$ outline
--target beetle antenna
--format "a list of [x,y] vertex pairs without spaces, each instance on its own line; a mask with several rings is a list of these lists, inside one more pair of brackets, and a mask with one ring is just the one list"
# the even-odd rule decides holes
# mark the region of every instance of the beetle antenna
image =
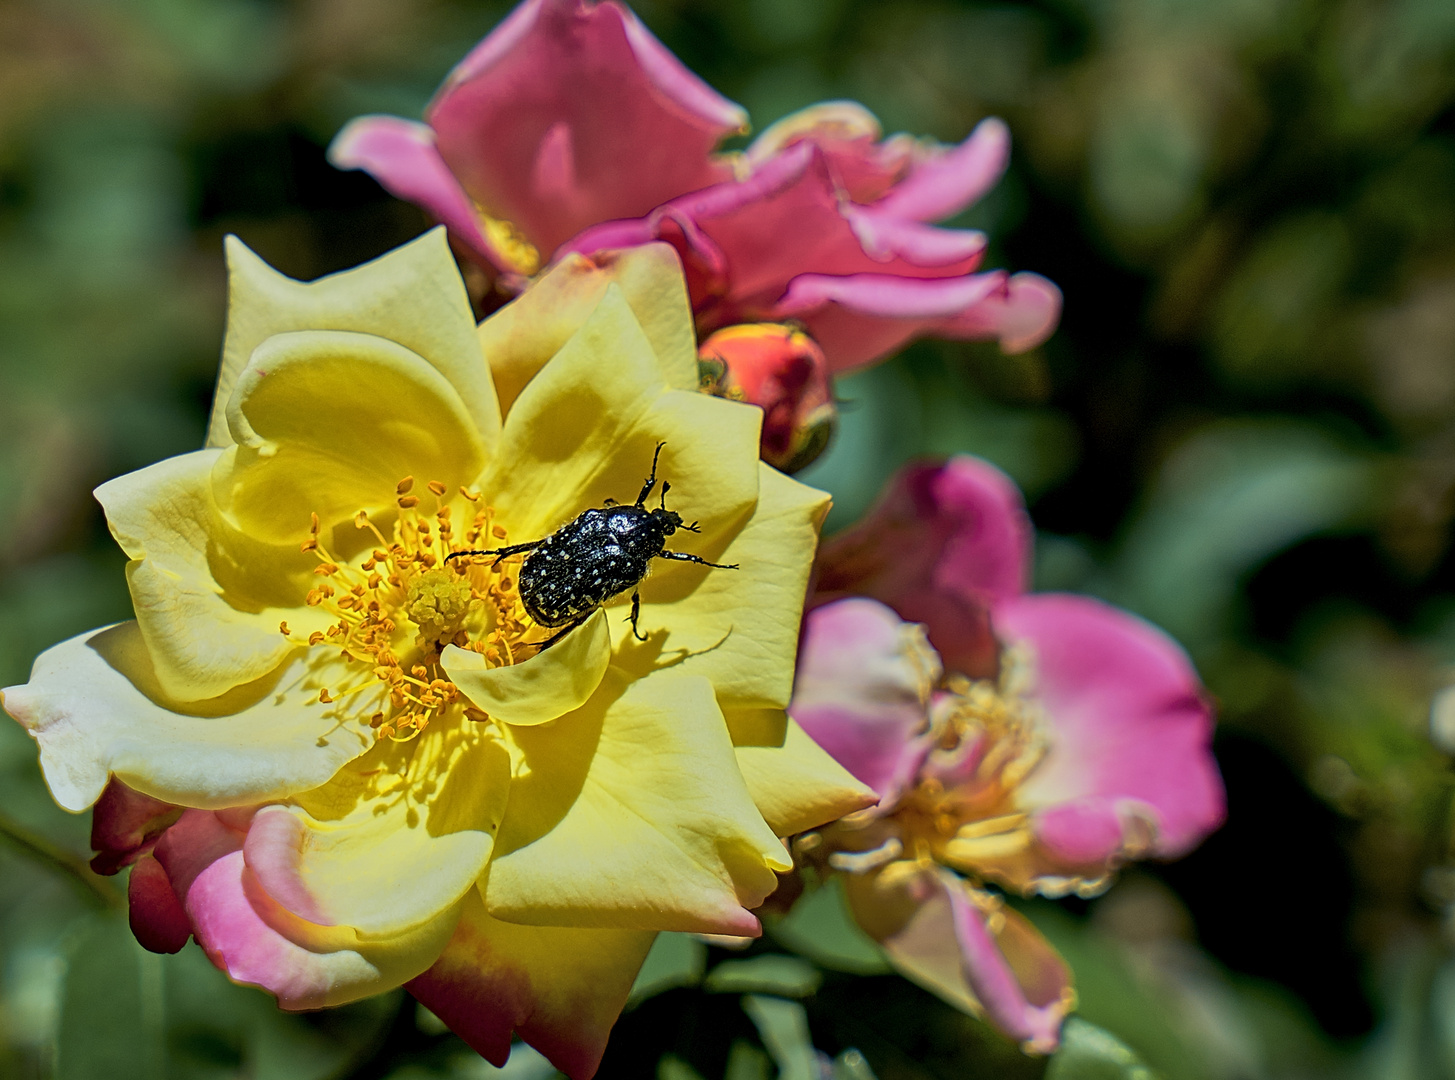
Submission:
[[658,461],[665,442],[661,442],[657,444],[653,459],[651,473],[634,505],[642,508],[656,483],[656,477]]
[[662,487],[660,494],[660,506],[663,511],[665,511],[665,499],[670,489],[670,483],[664,481]]

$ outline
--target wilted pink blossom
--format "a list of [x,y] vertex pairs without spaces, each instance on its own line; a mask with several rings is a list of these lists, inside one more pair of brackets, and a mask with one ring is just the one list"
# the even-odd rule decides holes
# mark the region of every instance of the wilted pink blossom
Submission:
[[852,910],[903,973],[963,1007],[984,1015],[1035,1053],[1055,1049],[1061,1020],[1073,1002],[1069,973],[1051,946],[989,886],[1021,894],[1093,895],[1108,886],[1118,866],[1131,859],[1182,856],[1222,821],[1224,792],[1210,746],[1213,716],[1196,674],[1182,650],[1165,634],[1134,616],[1086,596],[1024,591],[1032,532],[1014,485],[993,466],[960,456],[944,464],[914,466],[895,479],[882,505],[854,530],[825,545],[820,585],[833,588],[807,620],[791,714],[814,739],[881,796],[881,803],[798,841],[804,855],[842,876]]
[[1031,348],[1051,334],[1060,314],[1060,291],[1039,275],[978,272],[987,239],[978,231],[935,227],[980,199],[1000,178],[1008,161],[1009,135],[1000,120],[987,120],[955,147],[901,135],[882,140],[877,119],[855,102],[816,105],[773,124],[742,154],[713,153],[723,137],[746,130],[747,114],[690,73],[626,8],[612,1],[526,0],[458,65],[431,103],[424,124],[386,116],[358,117],[339,134],[329,152],[338,167],[366,169],[392,193],[422,206],[443,223],[471,256],[515,286],[566,251],[586,253],[667,240],[683,259],[700,336],[734,323],[797,320],[821,343],[832,371],[843,371],[882,358],[916,336],[998,340],[1009,352]]

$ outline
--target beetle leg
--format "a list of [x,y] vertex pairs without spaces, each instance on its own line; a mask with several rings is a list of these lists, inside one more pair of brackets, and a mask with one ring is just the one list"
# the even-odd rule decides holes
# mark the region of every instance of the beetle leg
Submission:
[[642,507],[656,483],[657,466],[661,451],[666,442],[661,442],[656,446],[651,473],[634,505],[638,507]]
[[533,550],[545,542],[544,538],[540,540],[497,549],[467,550],[457,551],[447,555],[444,561],[447,562],[454,558],[479,555],[496,555],[495,563],[491,566],[496,565],[505,558],[511,555]]
[[655,557],[678,561],[689,562],[721,569],[740,569],[739,564],[718,564],[710,562],[690,553],[664,550]]
[[665,511],[665,499],[670,489],[670,483],[665,481],[664,480],[660,493],[660,508]]
[[593,609],[565,626],[543,641],[535,643],[537,647],[537,654],[550,647],[571,631],[580,626],[595,611]]
[[633,636],[639,641],[647,641],[648,637],[640,633],[638,626],[638,620],[640,608],[640,595],[639,590],[634,590],[632,596],[632,605],[630,614],[627,621],[631,623]]

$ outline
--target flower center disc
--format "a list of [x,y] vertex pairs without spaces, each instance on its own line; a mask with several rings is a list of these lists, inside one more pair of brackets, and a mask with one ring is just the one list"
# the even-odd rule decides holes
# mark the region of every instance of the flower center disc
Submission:
[[[308,636],[307,647],[335,649],[349,672],[339,689],[322,688],[318,699],[327,705],[358,694],[361,713],[373,705],[368,721],[378,737],[407,742],[452,709],[477,722],[490,717],[467,702],[441,666],[441,653],[450,645],[480,653],[492,668],[520,661],[526,633],[534,627],[521,602],[512,573],[518,564],[510,559],[497,566],[493,558],[448,558],[454,552],[501,546],[508,535],[478,494],[461,488],[459,494],[471,519],[456,541],[455,504],[445,499],[447,488],[437,481],[426,486],[435,503],[432,513],[422,508],[410,476],[396,486],[397,515],[382,528],[361,509],[353,520],[357,529],[371,531],[379,545],[352,562],[333,557],[322,542],[317,514],[301,550],[316,553],[320,563],[313,572],[324,580],[307,593],[306,605],[324,611],[335,621]],[[279,629],[286,636],[293,636],[285,621]]]

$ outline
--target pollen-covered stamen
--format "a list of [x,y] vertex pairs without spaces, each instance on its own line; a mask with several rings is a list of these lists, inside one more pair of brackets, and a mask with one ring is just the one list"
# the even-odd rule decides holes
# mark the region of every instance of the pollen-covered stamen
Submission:
[[[413,493],[414,477],[404,477],[393,492],[397,513],[377,524],[363,509],[353,517],[355,528],[370,531],[379,545],[353,561],[332,555],[321,539],[321,525],[316,513],[301,550],[314,552],[320,562],[314,572],[323,580],[307,593],[306,604],[326,612],[337,621],[307,637],[308,646],[336,648],[347,663],[361,665],[350,685],[322,688],[317,699],[327,705],[361,693],[375,699],[367,721],[380,739],[408,740],[447,714],[483,722],[490,717],[467,702],[439,664],[443,650],[451,645],[481,653],[489,666],[506,666],[519,658],[524,635],[531,627],[508,569],[488,561],[446,560],[451,553],[506,539],[506,532],[479,494],[460,488],[470,519],[457,540],[453,506],[444,501],[448,488],[436,480],[425,485],[435,504],[431,513]],[[284,622],[279,632],[302,644]]]
[[970,680],[954,674],[946,679],[931,708],[931,721],[937,744],[922,767],[919,782],[895,811],[910,847],[935,856],[967,872],[1024,851],[1031,842],[1028,816],[1016,808],[1016,789],[1043,757],[1047,747],[1041,710],[1028,691],[1031,683],[1029,657],[1012,648],[1003,655],[999,680]]

